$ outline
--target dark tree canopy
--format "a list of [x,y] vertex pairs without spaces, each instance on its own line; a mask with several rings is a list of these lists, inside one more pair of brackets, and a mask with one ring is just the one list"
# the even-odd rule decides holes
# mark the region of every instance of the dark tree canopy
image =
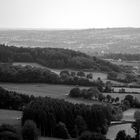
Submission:
[[83,53],[76,51],[66,49],[54,48],[27,48],[10,46],[2,45],[1,43],[0,48],[0,61],[3,62],[35,62],[51,68],[62,68],[81,69],[88,69],[102,71],[114,71],[118,72],[122,70],[119,66],[112,64],[108,62],[95,57],[91,57]]

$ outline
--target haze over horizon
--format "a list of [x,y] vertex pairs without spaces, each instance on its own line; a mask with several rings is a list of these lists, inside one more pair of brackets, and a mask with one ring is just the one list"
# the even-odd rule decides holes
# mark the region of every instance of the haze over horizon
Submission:
[[23,28],[30,29],[28,28],[45,29],[77,29],[98,28],[102,28],[125,27],[140,27],[140,20],[139,16],[140,10],[139,5],[140,7],[140,1],[138,0],[0,0],[0,27],[1,29],[10,28],[14,29]]

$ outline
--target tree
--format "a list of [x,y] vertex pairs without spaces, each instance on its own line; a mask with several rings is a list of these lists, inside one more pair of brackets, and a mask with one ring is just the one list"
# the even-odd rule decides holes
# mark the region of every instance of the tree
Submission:
[[70,138],[70,134],[69,134],[67,129],[64,123],[63,122],[59,122],[56,127],[55,133],[55,137],[59,138],[68,139]]
[[106,96],[106,97],[108,101],[109,102],[110,102],[112,97],[109,95]]
[[84,77],[85,77],[85,73],[81,71],[79,71],[78,73],[77,71],[77,76]]
[[136,139],[139,140],[140,140],[140,111],[136,111],[134,114],[135,123],[134,121],[132,124],[132,128],[135,130],[136,134]]
[[80,97],[81,94],[79,93],[81,93],[79,88],[77,87],[72,89],[71,88],[69,95],[71,97]]
[[125,132],[125,130],[120,130],[117,134],[115,140],[126,140],[126,136],[127,136]]
[[0,140],[20,140],[20,137],[17,132],[16,129],[12,126],[8,124],[4,124],[0,126]]
[[115,102],[119,102],[119,97],[116,97],[115,100]]
[[87,129],[87,125],[85,121],[82,116],[81,117],[80,115],[76,117],[75,123],[78,136],[82,134],[81,133],[85,131]]
[[92,73],[88,73],[86,77],[89,79],[92,79],[93,78],[93,74]]
[[126,95],[124,99],[125,100],[129,101],[131,108],[133,106],[133,102],[134,100],[132,95]]
[[22,131],[23,140],[37,140],[38,138],[38,134],[39,134],[35,123],[31,120],[27,120],[24,125]]
[[75,77],[76,76],[76,72],[72,71],[71,74],[72,77]]
[[65,80],[66,79],[70,76],[70,75],[69,71],[65,70],[63,71],[61,71],[60,74],[61,79]]

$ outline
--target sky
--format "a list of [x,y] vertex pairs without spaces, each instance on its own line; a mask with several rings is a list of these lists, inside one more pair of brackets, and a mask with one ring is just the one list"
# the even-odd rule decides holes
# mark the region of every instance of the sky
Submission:
[[0,0],[0,28],[45,28],[49,29],[64,28],[76,29],[91,28],[100,28],[123,27],[140,27],[140,0]]

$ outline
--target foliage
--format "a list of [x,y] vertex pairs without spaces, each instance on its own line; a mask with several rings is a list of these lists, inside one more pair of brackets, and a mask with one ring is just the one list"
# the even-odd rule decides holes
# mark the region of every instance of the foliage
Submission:
[[22,110],[24,106],[34,99],[34,96],[30,96],[22,94],[17,93],[12,91],[8,91],[4,89],[1,87],[0,88],[0,108],[5,109],[11,109],[18,110]]
[[78,140],[106,140],[105,136],[101,135],[103,134],[97,133],[92,133],[88,131],[87,131],[83,133],[82,134],[79,138]]
[[1,44],[0,47],[0,61],[3,62],[35,62],[51,68],[57,68],[62,69],[60,68],[83,69],[89,69],[101,71],[116,71],[118,72],[122,70],[119,66],[112,64],[108,62],[95,57],[93,57],[93,58],[83,53],[79,53],[81,52],[66,49],[54,48],[25,48],[21,47],[7,46],[3,44]]
[[33,121],[29,120],[27,120],[24,125],[22,129],[22,134],[23,140],[37,140],[38,138],[38,133],[36,125]]
[[59,138],[68,139],[70,138],[70,135],[67,129],[65,124],[63,122],[59,122],[56,127],[55,132],[55,137]]
[[38,68],[29,66],[22,67],[24,66],[15,66],[8,64],[0,64],[0,82],[7,82],[24,83],[41,83],[58,84],[76,85],[87,86],[95,86],[99,87],[101,86],[100,83],[99,83],[95,81],[90,81],[89,79],[85,78],[78,77],[74,76],[71,76],[68,71],[62,71],[60,74],[60,76],[55,73],[50,71],[50,70],[42,68]]
[[82,134],[81,133],[85,131],[87,129],[87,125],[85,121],[82,116],[78,115],[80,116],[77,116],[75,121],[77,133],[78,136]]
[[90,106],[82,104],[74,104],[67,102],[63,100],[47,98],[41,98],[41,97],[27,105],[23,112],[22,124],[23,124],[27,121],[25,120],[33,120],[37,125],[41,132],[43,131],[42,135],[47,136],[55,136],[55,131],[52,131],[52,129],[54,129],[56,125],[53,124],[58,124],[59,122],[63,122],[67,128],[69,133],[72,137],[75,137],[76,130],[75,129],[76,121],[75,123],[76,118],[78,115],[82,116],[86,123],[87,127],[90,131],[97,131],[97,128],[100,128],[100,134],[102,131],[102,129],[104,129],[105,122],[107,122],[107,125],[113,118],[112,113],[112,109],[107,106],[100,105],[96,105]]
[[7,124],[4,124],[0,126],[0,139],[3,140],[20,140],[20,137],[15,128],[11,125]]

